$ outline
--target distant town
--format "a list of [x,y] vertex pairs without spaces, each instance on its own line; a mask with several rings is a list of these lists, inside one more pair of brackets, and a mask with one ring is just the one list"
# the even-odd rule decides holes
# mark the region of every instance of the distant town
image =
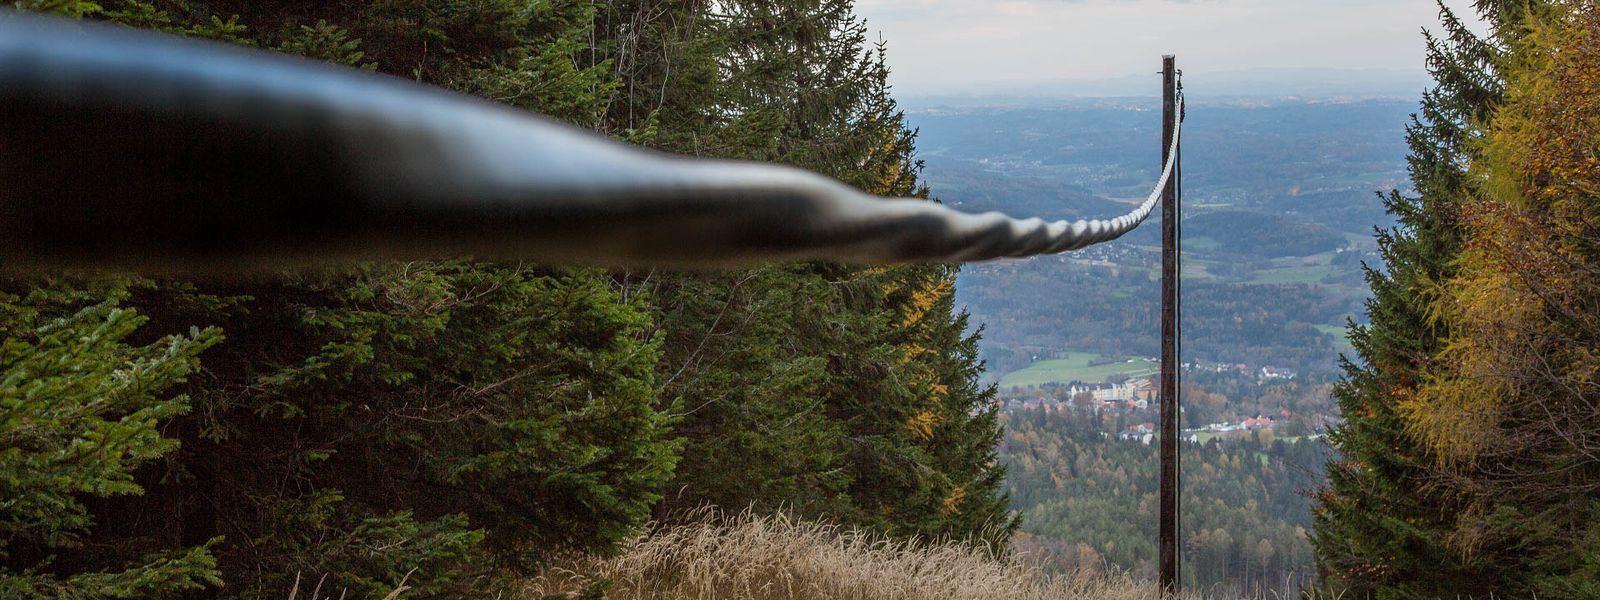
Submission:
[[1269,365],[1265,365],[1253,370],[1251,366],[1244,363],[1210,363],[1200,360],[1182,363],[1181,367],[1184,372],[1198,372],[1225,373],[1232,372],[1242,374],[1249,374],[1254,372],[1259,383],[1294,380],[1297,376],[1297,372],[1289,368]]
[[[1099,383],[1071,382],[1009,387],[1002,389],[1001,400],[1006,410],[1057,412],[1083,410],[1102,416],[1101,420],[1106,426],[1103,436],[1149,444],[1156,438],[1159,428],[1154,412],[1159,399],[1155,376],[1119,377],[1113,376],[1110,381]],[[1253,436],[1275,439],[1274,427],[1296,417],[1287,407],[1275,411],[1233,420],[1221,420],[1182,430],[1183,440],[1195,443],[1205,443],[1215,439],[1228,439]],[[1294,369],[1273,365],[1255,365],[1194,360],[1180,364],[1184,373],[1229,375],[1254,381],[1258,386],[1294,382],[1299,375]],[[1297,428],[1293,440],[1302,437],[1313,439],[1321,436]],[[1132,358],[1126,362],[1156,362],[1156,358]]]

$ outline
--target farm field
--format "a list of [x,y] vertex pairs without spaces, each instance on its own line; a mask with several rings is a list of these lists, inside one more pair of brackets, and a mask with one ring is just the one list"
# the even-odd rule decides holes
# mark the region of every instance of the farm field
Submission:
[[1336,267],[1321,265],[1305,265],[1261,270],[1247,283],[1256,284],[1318,284],[1328,277],[1342,272]]
[[1073,382],[1102,383],[1113,376],[1121,375],[1132,376],[1154,374],[1158,369],[1158,363],[1144,358],[1122,359],[1106,364],[1092,364],[1102,359],[1102,355],[1091,353],[1069,352],[1056,359],[1037,361],[1027,368],[1012,372],[1002,377],[1000,383],[1001,387],[1020,386],[1036,386],[1053,383],[1065,384]]
[[1353,347],[1349,343],[1347,328],[1343,325],[1324,325],[1321,324],[1313,326],[1319,331],[1334,336],[1341,350],[1347,350]]

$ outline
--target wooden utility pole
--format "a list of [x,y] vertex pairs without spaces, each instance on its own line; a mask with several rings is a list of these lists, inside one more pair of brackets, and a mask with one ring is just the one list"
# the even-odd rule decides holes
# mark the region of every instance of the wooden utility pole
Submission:
[[[1178,373],[1178,278],[1180,274],[1178,239],[1180,217],[1177,202],[1178,165],[1173,165],[1173,172],[1162,192],[1162,297],[1161,320],[1162,341],[1159,394],[1160,398],[1159,563],[1159,583],[1165,593],[1176,594],[1179,559],[1179,462],[1178,458],[1179,414],[1177,377]],[[1166,160],[1177,160],[1176,152],[1168,156],[1173,140],[1173,129],[1177,119],[1175,57],[1168,55],[1163,57],[1163,141],[1161,149],[1164,170]]]

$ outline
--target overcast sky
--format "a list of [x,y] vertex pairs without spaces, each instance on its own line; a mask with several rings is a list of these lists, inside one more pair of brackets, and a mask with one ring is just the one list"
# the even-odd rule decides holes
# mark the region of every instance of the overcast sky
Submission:
[[[899,94],[962,93],[981,88],[992,94],[1025,87],[1029,82],[1107,79],[1158,71],[1162,54],[1176,54],[1185,73],[1292,68],[1380,69],[1422,70],[1424,48],[1419,29],[1437,27],[1437,10],[1432,0],[858,0],[857,13],[866,18],[870,34],[888,41],[893,84]],[[1469,0],[1446,0],[1446,4],[1466,15]]]

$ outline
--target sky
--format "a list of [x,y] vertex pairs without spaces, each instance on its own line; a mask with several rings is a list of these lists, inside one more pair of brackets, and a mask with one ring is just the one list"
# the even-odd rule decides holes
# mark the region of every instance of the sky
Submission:
[[[857,0],[857,13],[865,18],[870,35],[888,42],[891,80],[898,95],[1003,93],[1031,90],[1040,82],[1066,82],[1111,79],[1157,72],[1162,54],[1175,54],[1186,75],[1268,69],[1383,69],[1421,73],[1423,65],[1422,28],[1437,29],[1437,8],[1432,0]],[[1445,0],[1459,14],[1470,15],[1469,0]]]

